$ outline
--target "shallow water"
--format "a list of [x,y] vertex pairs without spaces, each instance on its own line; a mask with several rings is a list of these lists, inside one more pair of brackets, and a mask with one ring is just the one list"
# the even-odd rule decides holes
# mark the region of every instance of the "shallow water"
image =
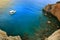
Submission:
[[[8,4],[10,5],[3,8],[0,8],[0,28],[8,33],[8,35],[19,35],[24,36],[24,34],[27,34],[31,36],[34,35],[35,31],[36,29],[37,31],[41,29],[45,29],[48,25],[46,24],[49,18],[43,15],[42,9],[48,4],[51,4],[56,2],[58,0],[53,0],[55,1],[51,0],[47,1],[49,0],[13,0],[13,3],[12,4]],[[16,13],[13,15],[9,15],[9,11],[13,9],[14,10],[16,10]]]

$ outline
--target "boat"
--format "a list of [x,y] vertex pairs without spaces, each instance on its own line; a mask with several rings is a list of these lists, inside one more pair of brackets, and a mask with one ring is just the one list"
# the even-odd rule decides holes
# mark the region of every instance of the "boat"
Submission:
[[9,11],[11,15],[15,14],[16,12],[16,10],[11,10]]

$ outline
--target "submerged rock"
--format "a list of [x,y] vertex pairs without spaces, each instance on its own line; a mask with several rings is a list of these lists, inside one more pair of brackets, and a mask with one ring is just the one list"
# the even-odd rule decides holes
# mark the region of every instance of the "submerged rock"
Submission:
[[46,22],[49,24],[52,22],[50,21]]
[[57,16],[57,18],[60,22],[60,2],[55,3],[57,4],[48,4],[44,9],[44,11],[49,13],[55,16],[56,18]]
[[44,40],[60,40],[60,29],[56,31],[51,35],[47,38]]
[[1,30],[0,31],[0,40],[21,40],[20,36],[8,36],[7,33]]

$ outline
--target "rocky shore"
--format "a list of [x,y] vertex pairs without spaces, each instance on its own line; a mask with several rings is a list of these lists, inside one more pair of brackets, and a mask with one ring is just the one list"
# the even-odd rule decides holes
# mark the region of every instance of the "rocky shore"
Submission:
[[47,38],[44,40],[60,40],[60,29],[57,30],[51,35]]
[[1,30],[0,31],[0,40],[21,40],[20,36],[8,36],[7,33]]
[[[44,14],[49,16],[52,17],[53,16],[54,17],[58,19],[59,23],[59,29],[56,29],[51,35],[50,33],[50,37],[49,35],[45,40],[60,40],[60,1],[59,1],[54,4],[49,4],[46,6],[45,7],[43,10],[44,13],[46,13]],[[53,30],[55,28],[54,26]],[[50,16],[51,14],[52,16]],[[55,25],[55,24],[54,23],[54,25]]]
[[51,14],[54,16],[60,21],[60,2],[56,2],[55,4],[49,4],[42,10],[48,14],[50,13]]

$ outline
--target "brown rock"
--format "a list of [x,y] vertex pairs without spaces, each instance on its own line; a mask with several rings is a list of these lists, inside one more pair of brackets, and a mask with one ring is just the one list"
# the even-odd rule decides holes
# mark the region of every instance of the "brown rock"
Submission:
[[44,40],[60,40],[60,29],[56,31],[51,35],[47,38]]
[[1,30],[0,31],[0,40],[21,40],[20,36],[7,36],[7,33]]
[[44,9],[46,12],[50,12],[52,15],[56,16],[59,21],[60,21],[60,3],[55,3],[57,4],[51,4],[46,6]]

